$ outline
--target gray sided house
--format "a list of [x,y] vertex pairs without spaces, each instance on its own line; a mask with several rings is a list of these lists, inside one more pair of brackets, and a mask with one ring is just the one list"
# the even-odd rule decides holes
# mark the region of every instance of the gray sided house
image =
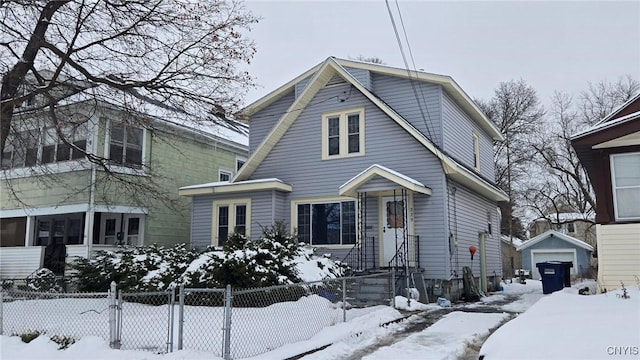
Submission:
[[[507,196],[494,185],[493,140],[502,140],[502,135],[460,87],[449,77],[330,57],[326,60],[242,110],[236,117],[250,125],[250,158],[230,182],[216,182],[183,187],[179,194],[192,197],[192,247],[220,246],[232,231],[243,232],[253,239],[260,237],[262,227],[283,220],[301,241],[346,262],[357,271],[376,271],[390,269],[421,274],[431,295],[459,296],[464,266],[470,266],[484,288],[491,287],[502,275],[497,201],[507,201]],[[470,245],[479,249],[472,260],[469,250]]]
[[578,239],[554,230],[549,230],[525,242],[516,249],[522,254],[522,265],[523,269],[531,271],[532,279],[540,280],[540,274],[536,266],[536,263],[552,261],[572,261],[571,276],[590,276],[590,260],[593,250],[592,246]]

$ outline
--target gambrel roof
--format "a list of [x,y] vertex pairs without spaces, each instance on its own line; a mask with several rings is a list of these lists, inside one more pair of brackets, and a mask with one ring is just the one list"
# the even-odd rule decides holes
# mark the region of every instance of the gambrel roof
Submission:
[[[232,182],[247,180],[286,133],[290,127],[319,91],[324,88],[335,75],[339,75],[364,95],[369,100],[432,153],[441,161],[445,173],[454,180],[474,190],[490,199],[498,201],[508,201],[506,194],[495,186],[467,169],[441,151],[431,140],[412,125],[383,101],[372,93],[346,70],[343,66],[354,67],[384,73],[391,75],[408,77],[406,70],[333,58],[329,57],[326,61],[291,81],[268,95],[248,106],[237,115],[238,119],[248,121],[252,115],[263,109],[292,88],[298,82],[312,74],[311,80],[269,133],[262,141],[248,160],[232,180]],[[450,92],[455,99],[462,104],[463,109],[469,113],[494,139],[501,140],[502,136],[495,126],[477,107],[450,77],[419,72],[412,72],[411,77],[417,77],[419,80],[433,82],[441,85]]]

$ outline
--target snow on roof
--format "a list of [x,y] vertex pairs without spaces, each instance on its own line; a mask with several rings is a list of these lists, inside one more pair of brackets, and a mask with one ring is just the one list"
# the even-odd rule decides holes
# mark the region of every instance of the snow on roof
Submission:
[[570,137],[572,140],[592,134],[604,129],[608,128],[640,118],[640,111],[638,111],[619,118],[614,119],[610,121],[604,122],[600,122],[593,126],[575,134]]
[[521,251],[531,246],[547,239],[551,237],[556,237],[572,244],[590,251],[594,250],[592,246],[580,240],[562,233],[558,232],[554,230],[549,230],[525,242],[521,245],[516,248],[517,251]]
[[572,221],[576,220],[591,221],[595,221],[595,215],[592,213],[565,212],[564,212],[562,213],[551,213],[546,215],[546,217],[541,217],[533,221],[546,221],[550,220],[553,224],[554,223],[559,220],[561,222]]
[[502,242],[509,244],[513,241],[513,245],[517,247],[521,246],[525,241],[519,238],[515,237],[510,238],[508,235],[501,235],[501,238]]
[[185,186],[178,189],[180,190],[187,190],[214,187],[236,186],[242,184],[252,184],[272,182],[277,182],[285,184],[282,180],[275,178],[265,178],[267,179],[245,180],[247,181],[231,182],[225,181],[219,182],[215,182]]
[[401,178],[417,186],[426,187],[424,184],[408,176],[386,167],[378,164],[373,164],[346,182],[341,187],[348,183],[353,181],[364,174],[368,171],[372,169],[377,168]]

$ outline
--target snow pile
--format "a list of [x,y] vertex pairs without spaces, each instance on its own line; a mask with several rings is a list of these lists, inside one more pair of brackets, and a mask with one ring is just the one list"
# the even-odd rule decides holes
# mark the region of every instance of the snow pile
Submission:
[[636,287],[627,290],[630,298],[622,298],[622,290],[596,295],[578,295],[575,288],[568,288],[543,297],[527,311],[497,330],[485,343],[480,352],[486,360],[515,359],[601,359],[613,356],[624,357],[638,356],[640,343],[640,290]]

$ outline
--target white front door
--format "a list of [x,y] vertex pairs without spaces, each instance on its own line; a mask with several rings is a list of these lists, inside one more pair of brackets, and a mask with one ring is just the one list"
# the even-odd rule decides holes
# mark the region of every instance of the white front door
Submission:
[[101,218],[101,222],[99,244],[103,244],[114,245],[118,243],[118,234],[121,230],[121,221],[122,215],[118,214],[102,213]]
[[390,197],[382,197],[381,205],[382,220],[382,254],[383,262],[382,266],[389,266],[389,263],[396,254],[398,249],[405,239],[405,233],[409,227],[408,222],[406,198],[389,196]]

